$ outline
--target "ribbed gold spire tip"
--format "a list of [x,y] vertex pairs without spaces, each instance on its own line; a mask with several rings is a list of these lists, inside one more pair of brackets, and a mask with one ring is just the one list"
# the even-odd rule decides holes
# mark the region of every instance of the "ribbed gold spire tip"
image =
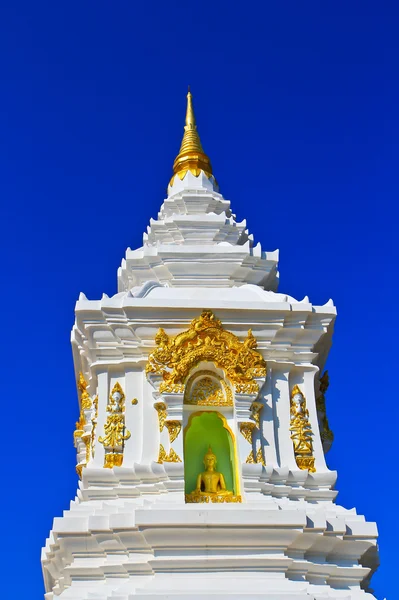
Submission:
[[173,167],[174,174],[169,184],[171,186],[176,175],[183,180],[189,170],[197,178],[202,170],[208,178],[212,176],[212,168],[209,157],[204,153],[198,133],[196,123],[193,105],[192,95],[190,91],[190,87],[188,87],[186,117],[183,137],[179,153],[174,162]]

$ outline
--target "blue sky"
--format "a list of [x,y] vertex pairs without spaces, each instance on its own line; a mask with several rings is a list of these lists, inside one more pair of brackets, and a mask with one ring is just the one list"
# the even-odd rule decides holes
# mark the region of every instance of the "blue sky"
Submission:
[[8,577],[3,579],[3,596],[42,598],[43,590],[39,553],[55,516],[62,514],[77,490],[72,435],[78,409],[69,338],[75,302],[81,290],[92,300],[116,292],[116,270],[127,246],[140,247],[144,230],[161,205],[182,134],[187,84],[192,87],[200,134],[222,191],[240,220],[246,218],[250,230],[266,250],[280,249],[281,292],[322,304],[332,296],[339,310],[329,368],[331,382],[327,397],[328,415],[336,439],[327,461],[338,473],[339,502],[379,522],[381,566],[373,581],[378,600],[395,600],[398,478],[393,466],[397,451],[397,368],[393,345],[397,338],[397,243],[399,62],[398,5],[394,2],[340,1],[228,2],[224,0],[194,4],[178,1],[138,3],[129,1],[35,2],[2,3],[0,26],[1,93],[0,98],[0,149],[2,213],[2,362],[5,374],[3,412],[3,501],[6,518],[3,523]]

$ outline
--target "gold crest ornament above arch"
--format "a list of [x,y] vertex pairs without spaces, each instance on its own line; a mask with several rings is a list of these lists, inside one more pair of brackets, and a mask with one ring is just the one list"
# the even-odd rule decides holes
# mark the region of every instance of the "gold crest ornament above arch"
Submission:
[[223,328],[221,321],[217,319],[211,311],[205,309],[200,317],[193,320],[188,330],[170,338],[161,327],[155,336],[156,348],[150,355],[146,367],[146,374],[152,373],[162,375],[163,381],[160,387],[160,392],[183,392],[186,379],[192,368],[202,361],[212,362],[219,368],[223,369],[226,376],[235,387],[235,392],[251,394],[259,392],[259,388],[255,378],[266,377],[266,363],[260,353],[256,351],[257,343],[250,329],[245,340],[241,342],[237,336]]

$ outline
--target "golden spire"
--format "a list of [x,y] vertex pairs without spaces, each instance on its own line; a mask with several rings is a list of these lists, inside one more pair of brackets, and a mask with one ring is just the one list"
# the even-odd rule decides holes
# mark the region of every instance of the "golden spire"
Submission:
[[189,87],[187,97],[186,123],[184,129],[184,133],[179,153],[174,162],[173,167],[174,174],[169,184],[172,185],[176,174],[182,181],[189,170],[197,178],[202,170],[208,178],[212,176],[212,168],[209,157],[204,153],[197,130],[196,122],[193,108],[192,95]]

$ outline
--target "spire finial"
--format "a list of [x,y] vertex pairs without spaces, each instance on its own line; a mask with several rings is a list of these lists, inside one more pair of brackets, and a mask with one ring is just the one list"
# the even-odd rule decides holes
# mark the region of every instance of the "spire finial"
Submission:
[[212,176],[212,168],[209,157],[204,153],[197,130],[197,129],[190,86],[188,85],[186,118],[183,138],[179,153],[174,162],[173,168],[174,174],[170,182],[172,186],[175,175],[178,175],[182,181],[189,170],[197,178],[202,170],[208,178]]

